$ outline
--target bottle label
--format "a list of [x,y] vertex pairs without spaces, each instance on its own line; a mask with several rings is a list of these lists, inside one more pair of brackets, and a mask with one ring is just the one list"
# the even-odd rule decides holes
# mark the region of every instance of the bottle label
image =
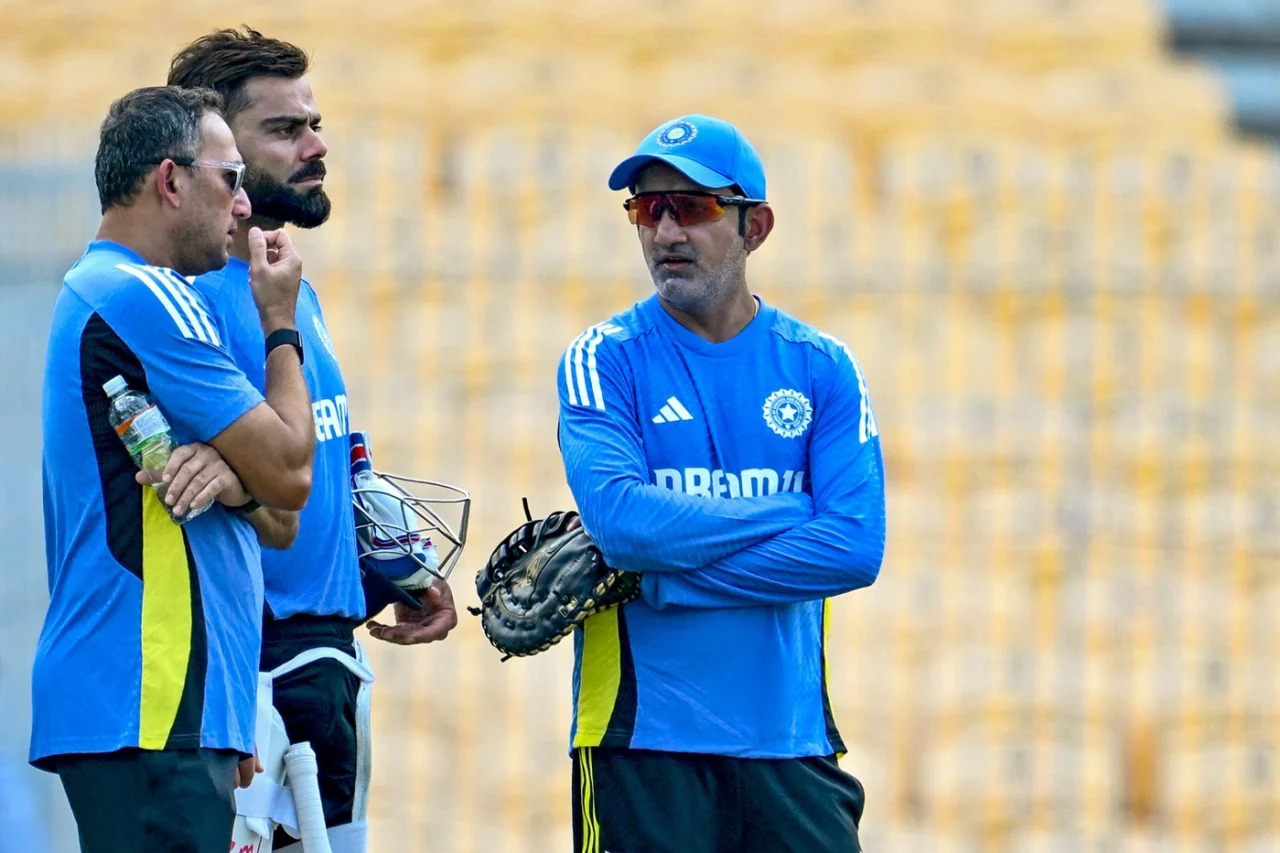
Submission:
[[151,405],[136,415],[130,420],[120,424],[117,428],[117,432],[127,445],[132,448],[137,446],[158,435],[168,432],[169,427],[163,415],[156,406]]

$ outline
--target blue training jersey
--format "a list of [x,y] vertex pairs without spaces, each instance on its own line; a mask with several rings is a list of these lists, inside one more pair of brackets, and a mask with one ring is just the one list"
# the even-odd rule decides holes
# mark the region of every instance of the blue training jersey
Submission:
[[567,477],[585,526],[611,566],[642,572],[642,598],[589,618],[575,636],[573,746],[612,746],[760,758],[824,755],[845,751],[828,702],[825,639],[830,597],[871,584],[880,570],[885,536],[883,465],[878,432],[859,365],[844,344],[761,302],[756,318],[732,340],[712,345],[668,316],[655,295],[577,337],[559,363],[560,441]]
[[96,240],[66,276],[54,309],[43,388],[43,484],[46,555],[51,599],[34,660],[31,761],[48,768],[47,759],[61,754],[110,752],[124,748],[163,749],[218,748],[252,752],[263,593],[258,544],[250,525],[217,505],[181,527],[173,523],[153,489],[135,483],[136,466],[108,420],[108,399],[101,385],[120,374],[132,389],[148,393],[169,421],[176,443],[207,442],[263,400],[227,352],[208,305],[182,276],[150,265],[123,245]]
[[[313,287],[304,278],[299,291],[295,323],[303,338],[304,358],[302,369],[312,401],[316,440],[311,494],[299,518],[299,533],[293,546],[287,550],[262,549],[262,564],[267,605],[276,620],[300,614],[357,618],[364,614],[364,599],[360,578],[353,518],[348,439],[349,423],[346,387]],[[213,307],[233,357],[255,387],[265,393],[265,341],[249,281],[249,268],[245,261],[233,257],[223,269],[197,278],[194,283]]]

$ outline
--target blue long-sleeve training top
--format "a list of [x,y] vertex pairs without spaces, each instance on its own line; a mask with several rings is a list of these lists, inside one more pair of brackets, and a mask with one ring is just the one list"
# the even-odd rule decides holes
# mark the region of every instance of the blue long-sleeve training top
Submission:
[[729,341],[714,345],[675,322],[654,296],[584,332],[567,349],[559,365],[560,443],[568,481],[584,523],[610,565],[642,573],[642,599],[589,618],[575,637],[573,746],[611,746],[769,758],[843,753],[827,694],[825,638],[829,598],[873,583],[884,553],[885,519],[883,463],[878,431],[860,366],[844,344],[762,302],[755,320]]

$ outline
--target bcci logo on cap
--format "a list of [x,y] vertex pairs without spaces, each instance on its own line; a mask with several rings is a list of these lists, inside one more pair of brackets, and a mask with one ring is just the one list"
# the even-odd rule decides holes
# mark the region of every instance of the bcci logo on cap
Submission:
[[812,419],[812,406],[804,395],[792,389],[779,389],[768,396],[763,407],[763,416],[766,423],[773,432],[784,438],[794,438],[800,436],[808,427]]
[[658,144],[668,147],[672,147],[684,144],[695,138],[698,132],[696,125],[684,120],[679,120],[669,125],[662,130],[656,140]]

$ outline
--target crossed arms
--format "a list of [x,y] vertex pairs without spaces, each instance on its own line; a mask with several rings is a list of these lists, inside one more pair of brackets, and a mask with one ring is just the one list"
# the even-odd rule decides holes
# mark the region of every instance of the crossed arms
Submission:
[[643,596],[652,606],[725,607],[778,604],[821,599],[870,585],[876,579],[884,553],[885,523],[883,461],[878,437],[865,429],[866,406],[860,378],[852,359],[816,359],[814,394],[817,412],[809,438],[809,477],[812,495],[787,491],[761,497],[717,498],[682,494],[651,484],[625,365],[620,365],[612,347],[598,350],[603,407],[571,404],[561,377],[560,441],[567,477],[585,525],[610,565],[642,573]]

